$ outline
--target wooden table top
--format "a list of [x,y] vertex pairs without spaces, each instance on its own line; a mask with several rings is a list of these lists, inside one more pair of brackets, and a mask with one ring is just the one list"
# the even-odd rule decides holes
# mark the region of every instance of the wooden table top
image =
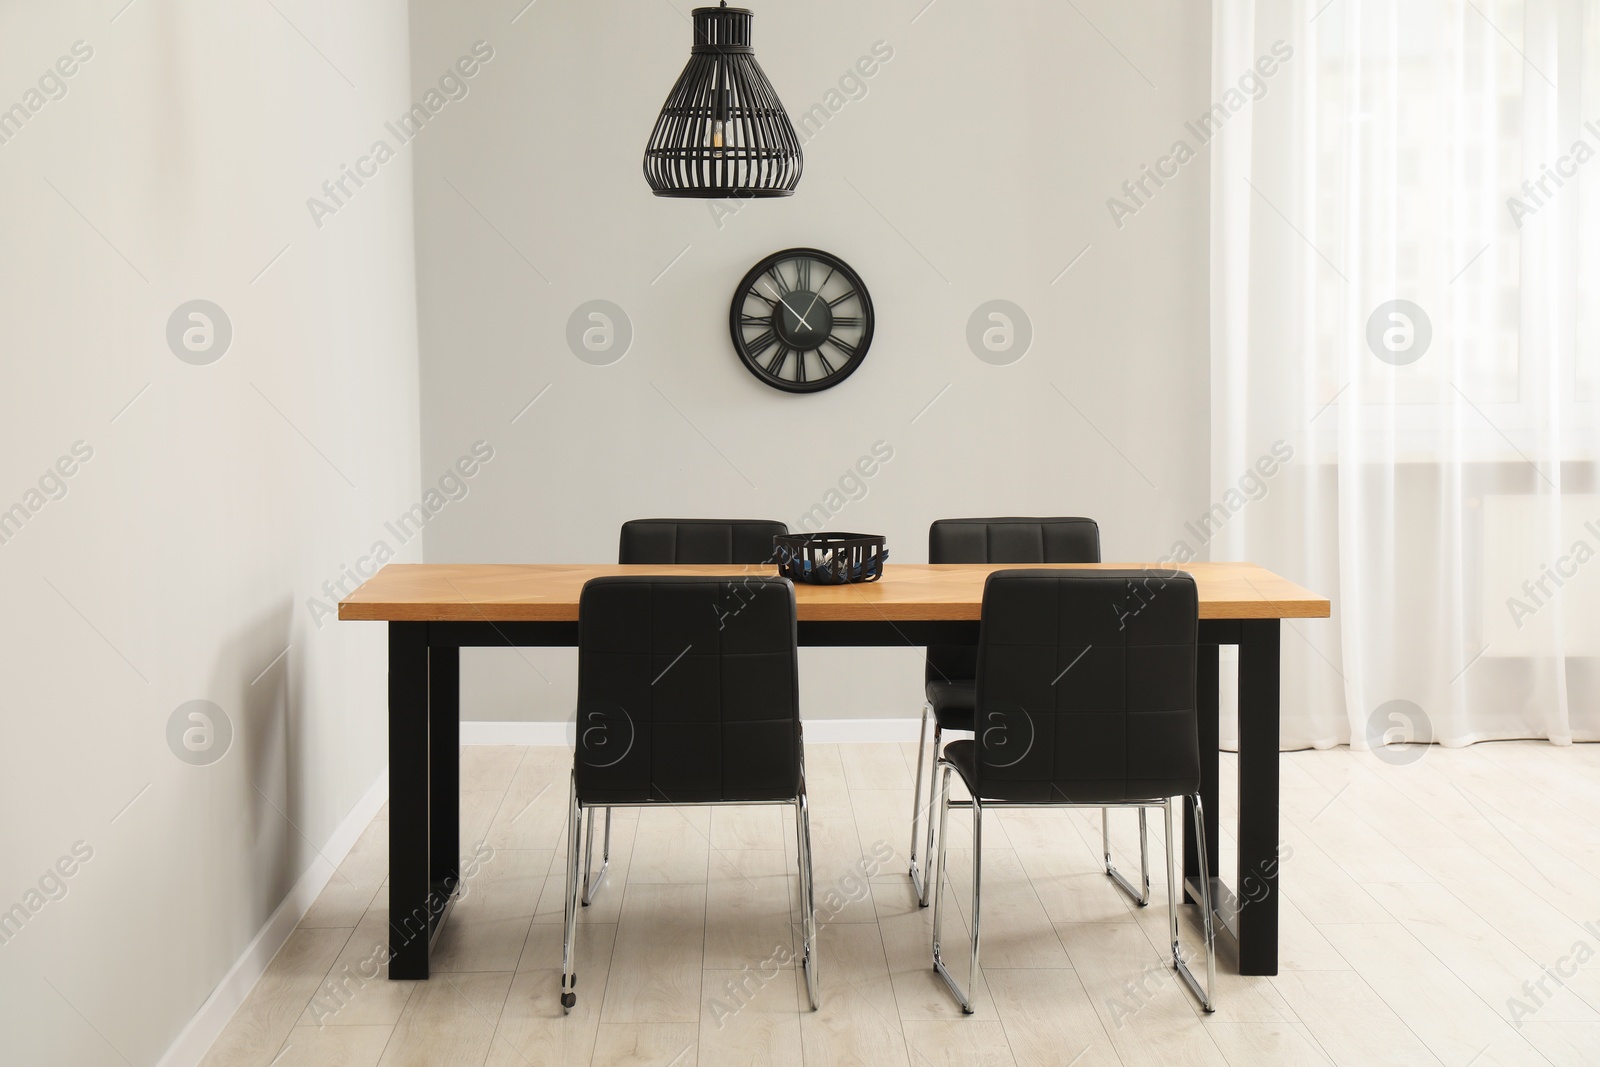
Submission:
[[[718,576],[773,575],[772,566],[509,564],[388,564],[338,605],[340,620],[399,621],[529,621],[576,622],[580,590],[586,581],[600,576],[657,574]],[[983,585],[989,573],[1019,565],[971,564],[886,564],[884,577],[876,582],[834,586],[795,584],[799,621],[963,621],[980,619]],[[1194,562],[1178,568],[1196,580],[1202,619],[1324,618],[1330,615],[1329,601],[1255,564],[1238,562]],[[1051,566],[1170,569],[1170,565],[1149,563],[1101,563]]]

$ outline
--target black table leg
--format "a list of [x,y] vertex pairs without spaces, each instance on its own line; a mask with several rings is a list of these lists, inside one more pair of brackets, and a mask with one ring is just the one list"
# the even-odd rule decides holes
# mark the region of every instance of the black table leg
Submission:
[[1273,619],[1242,621],[1239,650],[1238,855],[1236,891],[1244,897],[1237,913],[1240,971],[1243,975],[1276,975],[1278,971],[1278,901],[1280,686],[1280,622]]
[[389,663],[390,881],[389,900],[390,946],[389,977],[393,979],[427,979],[428,957],[434,908],[430,883],[430,769],[427,623],[393,622],[389,623]]
[[[1214,644],[1198,644],[1197,651],[1198,742],[1201,759],[1201,795],[1204,808],[1205,839],[1210,879],[1218,878],[1219,834],[1219,665],[1218,646]],[[1193,903],[1200,904],[1190,887],[1197,884],[1199,862],[1193,834],[1193,804],[1186,799],[1184,822],[1184,875],[1186,896]]]
[[430,887],[436,899],[448,899],[457,891],[460,874],[459,807],[460,802],[459,647],[433,647],[429,649],[428,708],[430,764]]

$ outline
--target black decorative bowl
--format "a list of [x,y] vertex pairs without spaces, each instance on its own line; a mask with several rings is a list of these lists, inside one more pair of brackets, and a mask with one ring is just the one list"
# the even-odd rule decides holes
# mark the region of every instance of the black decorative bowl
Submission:
[[888,554],[883,536],[839,532],[774,536],[774,550],[780,574],[794,581],[815,584],[841,584],[879,580]]

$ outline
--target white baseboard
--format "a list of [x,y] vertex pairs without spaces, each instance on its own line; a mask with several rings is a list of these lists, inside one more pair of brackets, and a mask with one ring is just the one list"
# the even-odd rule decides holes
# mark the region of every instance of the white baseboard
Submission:
[[550,746],[575,747],[575,722],[541,722],[517,720],[513,721],[463,721],[460,725],[460,740],[463,745]]
[[[469,721],[461,723],[461,744],[467,745],[554,746],[574,747],[575,723],[519,721]],[[917,740],[920,718],[834,719],[808,719],[803,721],[806,740],[812,743],[904,742]]]
[[803,719],[805,741],[812,743],[871,743],[917,741],[921,718],[901,718],[831,719]]
[[388,773],[386,768],[336,829],[311,864],[162,1057],[156,1067],[194,1067],[200,1063],[220,1033],[334,874],[334,864],[341,862],[389,798]]

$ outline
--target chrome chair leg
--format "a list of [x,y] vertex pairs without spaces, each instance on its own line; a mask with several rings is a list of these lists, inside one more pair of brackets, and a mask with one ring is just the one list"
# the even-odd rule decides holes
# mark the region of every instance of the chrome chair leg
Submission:
[[1102,807],[1102,833],[1105,874],[1140,907],[1148,907],[1150,900],[1150,887],[1146,809],[1141,806],[1138,810],[1142,881],[1143,889],[1141,894],[1112,864],[1108,822],[1108,809]]
[[575,958],[577,923],[579,904],[580,823],[583,816],[576,789],[576,776],[574,771],[570,790],[567,835],[567,857],[564,902],[563,962],[561,1002],[564,1016],[575,1004]]
[[[918,865],[918,841],[923,802],[922,797],[922,787],[926,758],[927,722],[930,712],[930,704],[925,700],[919,732],[919,743],[912,810],[909,873],[914,891],[923,907],[928,903],[925,878]],[[930,779],[930,798],[935,787]],[[931,822],[931,810],[928,815]]]
[[[925,861],[929,864],[929,869],[923,879],[919,897],[919,905],[926,908],[929,903],[929,894],[934,877],[933,860],[935,837],[935,830],[932,812],[935,790],[934,780],[931,776],[927,804],[927,830],[924,854]],[[937,776],[938,761],[941,755],[942,727],[935,718],[933,737],[933,759],[934,763],[933,776]],[[943,832],[942,821],[938,830],[941,837]]]
[[1191,797],[1194,807],[1197,856],[1199,865],[1203,915],[1202,921],[1205,944],[1207,980],[1203,989],[1191,972],[1180,947],[1178,912],[1179,893],[1176,867],[1171,798],[1163,803],[1167,840],[1167,867],[1170,925],[1174,968],[1208,1013],[1215,1011],[1212,995],[1215,984],[1214,929],[1208,862],[1205,846],[1203,813],[1199,793]]
[[[934,969],[944,980],[955,996],[964,1014],[973,1014],[971,999],[949,972],[942,957],[942,903],[947,876],[947,830],[951,766],[941,760],[939,766],[943,767],[942,783],[940,787],[939,852],[937,863],[930,868],[930,876],[938,882],[934,902],[932,957]],[[981,803],[975,795],[972,802],[973,832],[974,836],[972,926],[970,966],[968,984],[974,987],[977,979],[981,893]]]
[[612,823],[612,809],[608,806],[605,810],[601,868],[591,884],[592,857],[594,838],[594,819],[592,813],[587,820],[586,835],[582,869],[583,873],[582,906],[587,907],[591,905],[603,882],[608,871]]
[[971,814],[973,826],[971,948],[969,971],[969,985],[975,989],[978,976],[981,903],[982,827],[982,803],[975,794],[971,803]]
[[815,920],[815,905],[808,803],[803,790],[796,800],[797,835],[799,852],[798,859],[802,915],[801,920],[803,949],[801,961],[811,1010],[815,1011],[819,1008],[817,962],[817,936]]
[[[953,766],[941,757],[936,764],[940,794],[939,825],[939,847],[936,860],[930,858],[929,879],[934,882],[932,955],[934,969],[951,990],[965,1014],[973,1014],[971,990],[975,989],[978,975],[981,926],[982,799],[972,798],[973,854],[970,962],[967,989],[963,989],[949,971],[944,960],[942,940],[945,890],[947,882],[947,829],[950,804],[950,776]],[[1215,927],[1209,880],[1201,885],[1206,963],[1206,981],[1203,987],[1194,976],[1182,948],[1179,933],[1179,882],[1172,814],[1173,797],[1147,805],[1132,803],[1125,806],[1139,806],[1141,818],[1141,851],[1147,856],[1148,834],[1146,807],[1161,806],[1166,823],[1169,919],[1173,965],[1206,1012],[1214,1012],[1215,966]],[[1204,821],[1198,795],[1189,798],[1196,804],[1196,830],[1201,870],[1208,870],[1204,842]],[[1142,864],[1147,896],[1149,877],[1147,862]]]

